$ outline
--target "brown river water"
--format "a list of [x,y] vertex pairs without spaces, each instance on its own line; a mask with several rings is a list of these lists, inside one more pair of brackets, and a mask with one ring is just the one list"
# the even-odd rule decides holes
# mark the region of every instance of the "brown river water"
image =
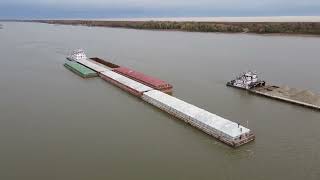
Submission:
[[[273,179],[290,180],[320,180],[320,111],[313,110],[249,94],[240,90],[226,87],[225,83],[241,72],[249,69],[258,71],[267,82],[320,92],[320,58],[320,37],[270,36],[239,34],[197,33],[154,31],[91,27],[53,25],[33,23],[16,23],[4,22],[0,34],[0,180],[58,180],[152,179],[176,179],[269,180]],[[216,114],[249,127],[256,135],[256,141],[236,149],[231,148],[185,123],[166,114],[137,98],[98,78],[90,79],[83,79],[66,69],[63,65],[66,55],[75,48],[84,48],[88,56],[95,56],[108,59],[117,64],[124,65],[170,82],[174,87],[174,96],[196,105]]]

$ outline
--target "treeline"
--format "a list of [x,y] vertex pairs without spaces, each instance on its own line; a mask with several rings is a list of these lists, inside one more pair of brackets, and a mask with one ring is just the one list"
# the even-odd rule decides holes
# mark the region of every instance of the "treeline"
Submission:
[[186,22],[152,21],[106,21],[84,20],[38,20],[34,22],[48,23],[53,24],[78,25],[90,26],[113,27],[129,28],[138,29],[163,30],[175,30],[195,32],[219,32],[238,33],[242,32],[251,33],[260,33],[262,34],[271,33],[302,34],[311,34],[320,35],[320,23],[316,22],[264,22],[243,22],[239,23],[219,22]]

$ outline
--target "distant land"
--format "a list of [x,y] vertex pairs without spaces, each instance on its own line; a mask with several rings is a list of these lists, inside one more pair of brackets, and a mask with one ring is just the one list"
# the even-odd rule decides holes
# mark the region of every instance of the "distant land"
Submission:
[[188,17],[166,18],[119,18],[97,19],[82,19],[78,18],[72,19],[58,19],[52,20],[48,19],[38,20],[31,20],[31,22],[36,22],[53,24],[74,25],[94,26],[105,27],[129,28],[136,29],[163,30],[185,31],[192,32],[213,32],[236,33],[247,33],[270,34],[280,33],[287,34],[297,34],[320,35],[320,16],[271,16],[269,17]]
[[[320,22],[320,16],[265,16],[263,17],[175,17],[153,18],[117,18],[95,19],[86,19],[89,20],[95,20],[114,21],[168,21],[173,22],[171,21],[182,22]],[[75,20],[85,20],[83,19],[72,19]]]

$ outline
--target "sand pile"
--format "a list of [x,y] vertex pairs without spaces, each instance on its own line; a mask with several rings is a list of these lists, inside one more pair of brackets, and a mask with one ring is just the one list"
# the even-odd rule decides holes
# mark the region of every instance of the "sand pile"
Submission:
[[289,91],[290,90],[289,86],[284,86],[281,88],[285,91]]
[[[271,86],[266,88],[261,90],[256,90],[263,93],[278,97],[286,98],[290,100],[294,100],[299,102],[303,102],[309,104],[320,106],[320,94],[314,93],[308,90],[300,90],[295,88],[291,88],[287,86],[282,86],[279,88],[275,88],[275,89]],[[268,89],[267,88],[270,88],[270,90]]]
[[274,96],[285,97],[286,97],[283,92],[279,91],[273,91],[269,92],[266,93],[270,94]]
[[279,93],[283,96],[288,96],[289,95],[288,92],[290,89],[288,86],[281,86],[281,87],[274,90],[274,93],[276,91],[278,95]]
[[309,103],[314,103],[319,100],[317,96],[315,94],[308,90],[304,90],[299,92],[295,94],[293,94],[292,93],[291,98],[301,101]]
[[290,95],[294,95],[299,93],[300,91],[298,89],[294,88],[288,88],[290,89],[286,92]]

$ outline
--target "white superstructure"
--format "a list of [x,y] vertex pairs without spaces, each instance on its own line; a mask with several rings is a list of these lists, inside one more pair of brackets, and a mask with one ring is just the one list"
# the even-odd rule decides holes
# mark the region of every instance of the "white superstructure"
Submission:
[[77,49],[75,50],[66,58],[72,61],[85,60],[87,60],[87,58],[86,54],[85,54],[83,49]]
[[235,79],[227,83],[227,85],[229,85],[246,89],[250,89],[254,87],[263,86],[265,85],[265,81],[263,81],[259,80],[256,72],[250,71],[248,71],[240,75]]

